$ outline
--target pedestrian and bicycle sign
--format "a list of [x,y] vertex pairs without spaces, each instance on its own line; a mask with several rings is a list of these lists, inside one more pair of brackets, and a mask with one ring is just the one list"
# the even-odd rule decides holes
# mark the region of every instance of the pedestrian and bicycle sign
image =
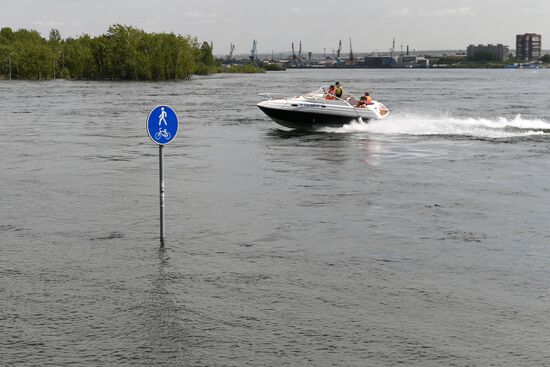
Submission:
[[162,105],[154,108],[149,114],[147,121],[147,131],[150,138],[158,145],[164,145],[170,143],[176,136],[179,128],[179,124],[177,116],[174,110],[168,106]]
[[164,105],[161,105],[154,108],[148,115],[146,124],[147,132],[152,141],[156,143],[159,147],[159,182],[160,204],[160,236],[161,248],[164,248],[165,236],[165,195],[164,172],[164,155],[163,151],[164,145],[170,143],[176,136],[179,128],[179,124],[177,116],[174,110],[168,106]]

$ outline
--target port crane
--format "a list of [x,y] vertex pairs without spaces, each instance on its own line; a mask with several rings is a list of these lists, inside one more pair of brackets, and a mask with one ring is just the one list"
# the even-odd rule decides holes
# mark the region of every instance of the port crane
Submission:
[[336,57],[337,61],[340,59],[341,49],[342,51],[342,42],[343,41],[339,40],[339,45],[337,51]]
[[229,61],[231,62],[233,55],[235,47],[235,44],[231,43],[230,44],[230,50],[228,58]]
[[255,62],[257,59],[257,41],[255,40],[253,40],[253,43],[251,52],[249,58],[252,62]]

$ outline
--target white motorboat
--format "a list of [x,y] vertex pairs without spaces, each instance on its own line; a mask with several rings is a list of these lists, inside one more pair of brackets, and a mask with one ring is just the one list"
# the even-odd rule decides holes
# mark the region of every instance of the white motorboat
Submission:
[[326,88],[322,87],[317,90],[300,96],[283,98],[277,98],[272,94],[265,93],[260,95],[269,98],[257,104],[260,109],[273,120],[277,123],[283,126],[295,129],[313,129],[323,127],[340,127],[354,121],[361,121],[366,122],[372,119],[383,119],[389,116],[390,112],[388,108],[381,103],[373,100],[371,103],[358,107],[358,99],[350,94],[346,93],[340,98],[329,96],[325,93]]

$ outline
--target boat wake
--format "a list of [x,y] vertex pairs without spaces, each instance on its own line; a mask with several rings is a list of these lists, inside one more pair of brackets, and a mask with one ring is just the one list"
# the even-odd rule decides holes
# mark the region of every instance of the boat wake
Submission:
[[374,120],[367,123],[355,121],[340,128],[324,128],[320,131],[335,133],[363,133],[422,136],[427,135],[460,136],[480,138],[501,138],[522,137],[536,135],[550,135],[550,122],[540,119],[528,119],[518,115],[514,118],[499,117],[494,119],[484,118],[463,118],[446,115],[436,116],[426,116],[415,114],[406,114],[400,115],[396,114],[385,120]]

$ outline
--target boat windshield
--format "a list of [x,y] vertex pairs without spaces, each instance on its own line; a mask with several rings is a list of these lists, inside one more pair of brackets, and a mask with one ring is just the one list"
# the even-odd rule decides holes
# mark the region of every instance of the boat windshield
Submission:
[[[328,86],[322,86],[317,89],[303,95],[304,98],[321,99],[325,99],[326,94],[326,90],[327,92],[329,88]],[[338,97],[334,97],[333,101],[339,101],[344,102],[353,106],[358,102],[357,98],[351,94],[345,91],[344,91],[343,95],[339,98]]]
[[319,88],[315,90],[304,94],[303,96],[307,98],[313,98],[321,96],[319,95],[323,96],[325,95],[325,91],[328,90],[328,87],[319,87]]

